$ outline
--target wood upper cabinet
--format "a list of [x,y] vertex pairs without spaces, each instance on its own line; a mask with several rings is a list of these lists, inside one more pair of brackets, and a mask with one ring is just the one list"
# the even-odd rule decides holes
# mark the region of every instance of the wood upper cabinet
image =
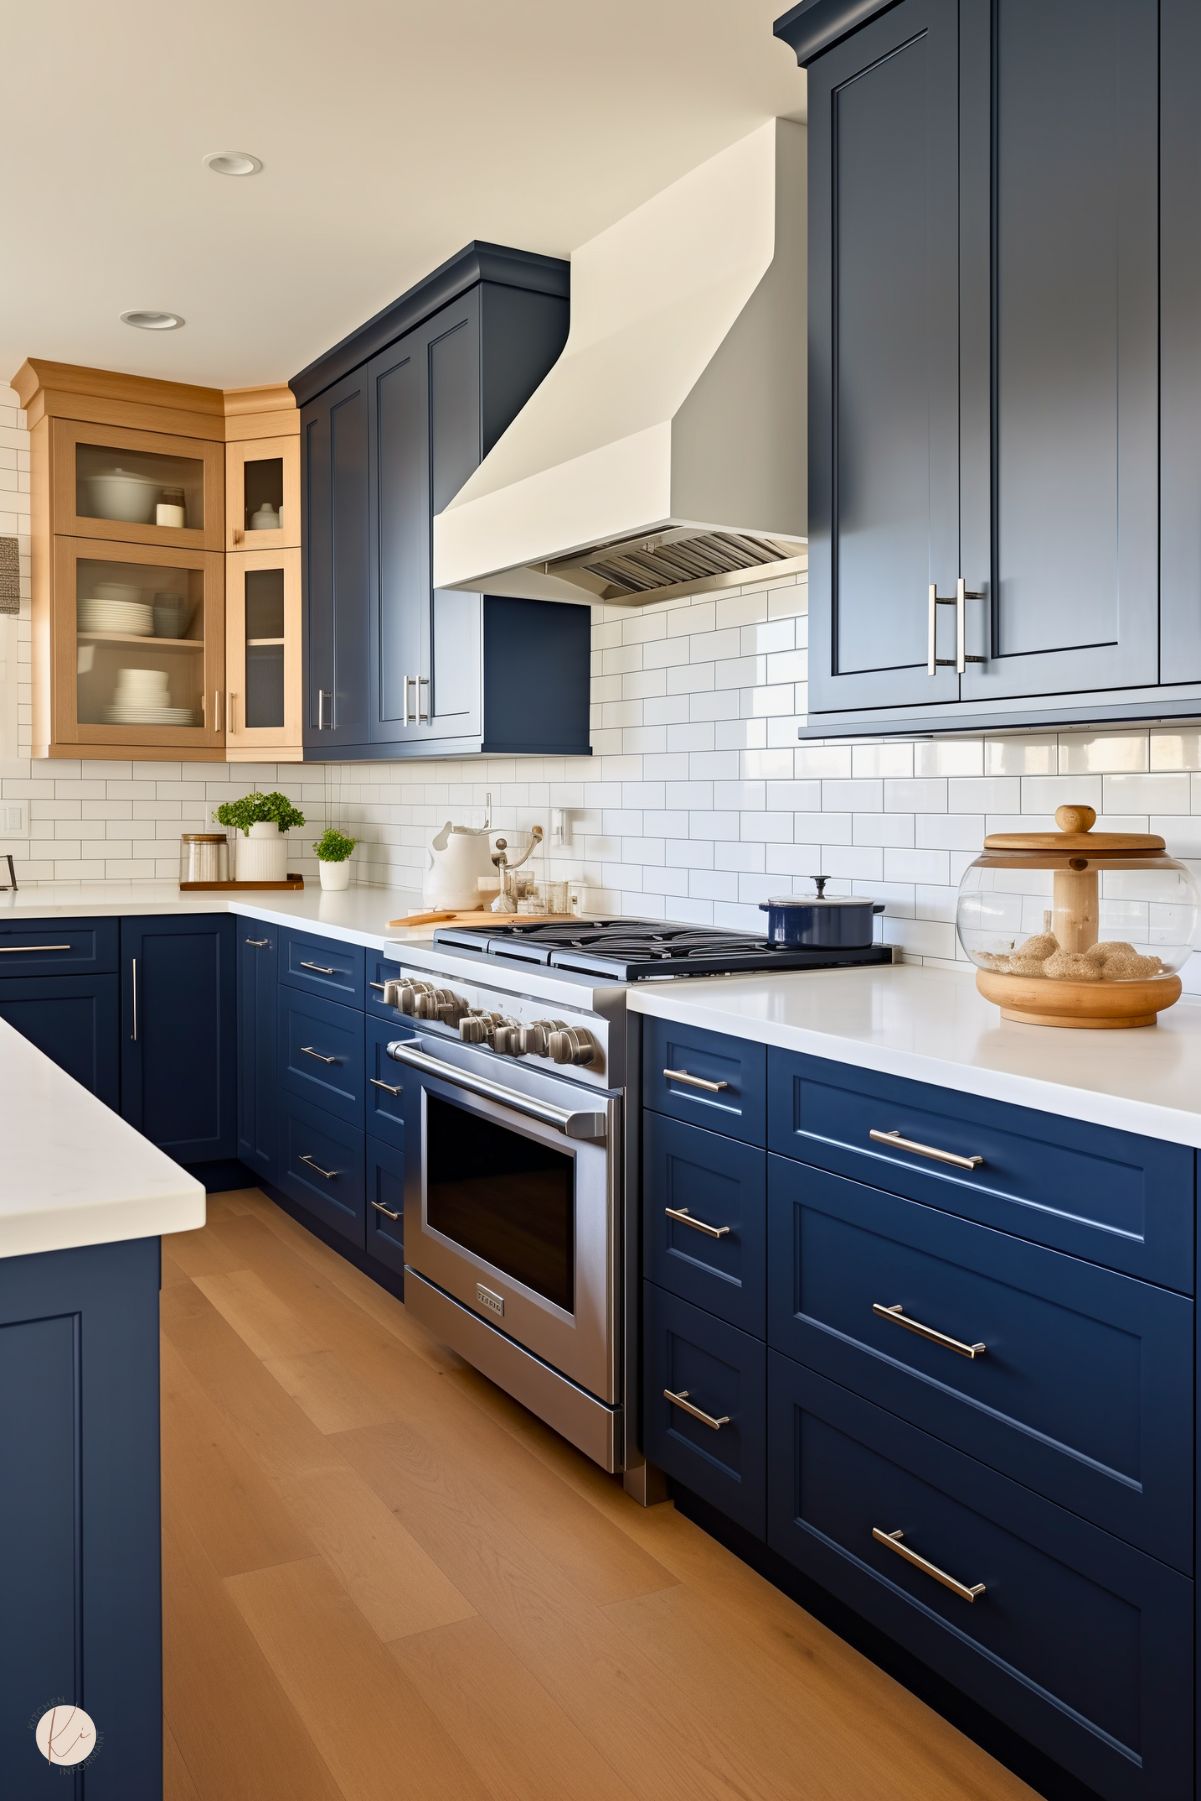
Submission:
[[263,551],[300,546],[299,435],[294,433],[287,436],[238,440],[226,445],[225,548],[233,552],[248,550]]
[[[1161,709],[1165,686],[1201,680],[1201,627],[1196,624],[1196,466],[1201,428],[1172,390],[1195,396],[1201,379],[1194,317],[1201,290],[1195,223],[1175,168],[1201,162],[1201,133],[1174,74],[1199,36],[1182,0],[901,0],[896,5],[810,0],[778,23],[808,69],[810,122],[810,732],[1146,716]],[[1160,474],[1161,408],[1177,470]],[[1159,337],[1162,302],[1172,335]]]
[[229,760],[276,761],[299,760],[302,754],[301,584],[300,549],[262,550],[256,548],[226,556],[226,752]]
[[[54,418],[50,425],[51,499],[55,533],[164,547],[220,550],[224,540],[224,450],[222,442],[65,418]],[[152,418],[156,409],[146,407],[145,415]]]

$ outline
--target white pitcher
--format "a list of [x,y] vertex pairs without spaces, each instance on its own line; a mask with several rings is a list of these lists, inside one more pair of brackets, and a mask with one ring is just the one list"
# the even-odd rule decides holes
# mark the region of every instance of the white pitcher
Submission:
[[455,825],[448,820],[432,840],[429,849],[429,862],[423,878],[422,901],[428,909],[473,910],[479,906],[479,881],[481,877],[492,878],[495,874],[491,859],[491,830],[488,824],[478,828]]

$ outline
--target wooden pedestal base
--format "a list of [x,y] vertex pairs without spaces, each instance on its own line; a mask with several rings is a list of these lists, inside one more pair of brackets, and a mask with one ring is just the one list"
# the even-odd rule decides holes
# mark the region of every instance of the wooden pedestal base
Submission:
[[1008,975],[977,968],[976,985],[981,995],[1001,1007],[1003,1017],[1021,1023],[1073,1028],[1118,1029],[1155,1025],[1158,1013],[1178,1000],[1183,989],[1179,976],[1161,976],[1142,981],[1086,983]]

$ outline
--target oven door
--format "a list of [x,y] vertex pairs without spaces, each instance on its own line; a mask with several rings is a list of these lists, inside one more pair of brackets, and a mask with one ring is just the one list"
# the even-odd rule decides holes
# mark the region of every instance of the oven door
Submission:
[[389,1053],[404,1071],[406,1264],[575,1383],[609,1405],[617,1400],[615,1289],[617,1221],[616,1180],[621,1167],[619,1100],[441,1039],[414,1037],[391,1043]]

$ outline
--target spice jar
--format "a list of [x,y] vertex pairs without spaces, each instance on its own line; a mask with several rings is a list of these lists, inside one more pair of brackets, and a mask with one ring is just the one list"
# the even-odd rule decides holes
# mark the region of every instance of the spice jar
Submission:
[[1151,1025],[1182,993],[1178,970],[1189,956],[1201,909],[1201,895],[1188,868],[1166,854],[1164,839],[1153,834],[1093,833],[1096,811],[1089,806],[1061,806],[1055,814],[1058,832],[989,834],[982,855],[966,870],[960,886],[956,924],[961,945],[976,966],[978,990],[1002,1008],[1002,1017],[1049,1026],[1108,1028]]

